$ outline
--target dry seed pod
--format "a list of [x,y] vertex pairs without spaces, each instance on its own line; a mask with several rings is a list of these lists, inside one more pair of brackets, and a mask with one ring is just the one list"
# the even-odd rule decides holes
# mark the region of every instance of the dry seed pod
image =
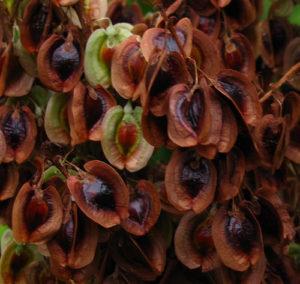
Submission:
[[82,211],[91,219],[105,228],[109,228],[118,224],[129,216],[128,210],[129,200],[129,194],[128,189],[119,174],[110,166],[106,163],[94,160],[95,161],[90,161],[84,164],[84,167],[89,174],[81,180],[81,179],[75,176],[70,176],[67,180],[68,187],[76,202]]
[[60,228],[63,216],[62,203],[59,194],[53,186],[49,186],[43,190],[30,185],[29,183],[25,183],[21,188],[16,197],[12,213],[12,227],[16,241],[23,243],[39,243],[48,241]]
[[98,229],[95,223],[88,219],[80,211],[75,203],[71,203],[69,211],[66,211],[62,225],[60,229],[54,237],[47,244],[48,249],[50,254],[50,258],[56,262],[58,266],[67,267],[78,269],[88,265],[93,261],[95,254],[98,241]]
[[122,42],[116,49],[114,54],[112,58],[111,69],[111,77],[112,85],[116,90],[120,96],[126,99],[133,98],[134,101],[137,97],[134,93],[138,87],[138,85],[141,81],[145,69],[146,63],[140,49],[139,42],[140,41],[139,36],[133,35]]
[[33,113],[27,106],[23,106],[20,108],[12,108],[4,105],[0,107],[0,119],[1,129],[5,137],[7,148],[6,154],[3,162],[10,162],[14,160],[19,164],[25,161],[31,154],[34,148],[37,133],[37,129]]
[[6,86],[6,82],[8,71],[9,59],[11,56],[13,45],[11,42],[9,45],[6,45],[1,42],[0,43],[0,59],[1,63],[0,70],[0,96],[2,96],[4,92]]
[[19,181],[19,171],[17,167],[14,163],[4,164],[2,164],[4,163],[0,164],[0,176],[1,184],[0,197],[0,201],[1,201],[5,200],[14,196],[17,190]]
[[191,57],[195,59],[197,66],[203,70],[207,75],[212,76],[216,75],[218,73],[223,69],[223,65],[221,57],[218,49],[216,44],[212,41],[208,35],[201,31],[193,28],[193,37],[192,46]]
[[221,27],[220,12],[218,11],[213,14],[209,16],[200,16],[200,17],[196,26],[197,28],[198,29],[203,32],[213,40],[215,40],[218,38],[220,31]]
[[[300,52],[300,37],[295,38],[289,42],[285,50],[283,62],[284,64],[284,71],[286,72],[294,65],[299,62]],[[300,83],[299,74],[299,70],[290,75],[288,80],[291,85],[298,90],[300,90]]]
[[106,114],[103,120],[102,126],[102,133],[103,137],[101,143],[104,154],[108,161],[114,166],[119,169],[126,169],[131,172],[135,172],[145,167],[147,164],[155,148],[151,145],[143,138],[141,126],[142,112],[142,108],[138,106],[133,109],[129,100],[123,109],[120,105],[111,108]]
[[175,251],[178,258],[182,263],[190,269],[194,269],[200,267],[202,268],[202,272],[206,272],[216,268],[221,264],[213,243],[211,228],[212,222],[212,218],[208,218],[204,221],[204,216],[196,214],[192,212],[187,212],[180,220],[180,222],[176,230],[174,239],[175,247]]
[[106,113],[111,107],[116,105],[116,101],[114,97],[104,88],[100,85],[95,87],[96,88],[87,87],[79,81],[75,88],[73,89],[71,98],[68,104],[68,120],[70,128],[71,145],[74,145],[85,142],[89,139],[95,141],[100,141],[102,138],[101,124],[103,120]]
[[145,180],[140,180],[136,187],[135,192],[130,196],[129,209],[129,217],[121,222],[121,227],[128,232],[135,235],[143,235],[149,232],[152,227],[154,226],[157,221],[160,214],[160,202],[159,195],[155,187],[149,182]]
[[211,118],[207,110],[209,106],[208,99],[208,93],[205,89],[199,88],[191,90],[186,84],[177,84],[169,89],[170,97],[169,101],[168,122],[168,135],[175,144],[184,147],[196,146],[199,142],[206,141],[208,136],[210,135],[211,127]]
[[298,124],[291,130],[289,139],[289,143],[288,143],[285,155],[287,158],[296,163],[300,163],[300,149],[299,144],[300,138],[299,133],[300,135],[300,124],[298,121]]
[[[140,45],[143,54],[146,61],[148,62],[152,54],[154,49],[157,48],[160,50],[166,49],[167,53],[174,52],[174,51],[178,52],[179,48],[175,40],[170,32],[166,32],[166,30],[161,28],[151,28],[146,31],[143,35]],[[174,27],[178,39],[182,46],[187,56],[189,56],[191,52],[192,46],[193,31],[191,21],[187,18],[182,18]]]
[[[120,236],[119,234],[112,244],[112,256],[115,262],[124,270],[142,280],[148,281],[152,281],[156,279],[164,270],[166,262],[166,251],[164,243],[159,233],[152,229],[148,234],[138,237],[134,238],[129,234]],[[138,270],[136,265],[138,264]]]
[[215,160],[218,176],[217,189],[216,194],[216,198],[219,203],[223,203],[223,202],[233,198],[233,197],[237,195],[239,191],[243,181],[245,173],[245,161],[243,153],[235,146],[229,153],[224,156],[219,156],[219,158]]
[[231,203],[227,203],[220,208],[213,219],[212,232],[214,243],[218,254],[224,264],[231,269],[238,271],[246,271],[248,268],[257,263],[263,254],[263,244],[261,230],[257,220],[244,203],[240,204],[239,207],[232,210],[227,206]]
[[282,115],[283,117],[289,115],[289,117],[287,120],[287,124],[290,129],[294,128],[297,124],[300,119],[300,114],[298,110],[300,109],[300,97],[298,93],[292,91],[292,92],[287,93],[284,97],[283,103],[282,106]]
[[216,187],[217,177],[217,172],[212,162],[201,157],[195,152],[175,150],[173,154],[171,160],[167,166],[165,176],[165,183],[168,200],[177,210],[192,210],[196,213],[202,213],[211,203],[213,201]]
[[273,169],[277,169],[280,167],[284,157],[287,144],[287,137],[286,120],[280,117],[275,119],[272,114],[267,114],[260,120],[257,126],[254,130],[253,137],[256,144],[256,147],[260,157],[262,166]]
[[68,31],[67,36],[52,34],[42,45],[39,50],[37,58],[37,65],[39,78],[44,85],[52,90],[65,93],[73,89],[82,75],[84,58],[83,50],[76,30],[72,28]]
[[261,106],[258,99],[258,95],[256,90],[254,86],[245,75],[237,71],[228,69],[223,69],[216,77],[216,83],[214,83],[214,87],[231,101],[237,109],[248,126],[254,126],[261,117],[262,111]]
[[231,38],[225,37],[224,41],[221,47],[221,52],[223,57],[225,68],[232,69],[238,71],[246,75],[251,82],[255,76],[255,60],[254,55],[250,41],[241,33],[235,33],[229,37]]
[[[31,0],[27,5],[24,12],[23,16],[23,20],[20,29],[20,39],[23,46],[29,53],[37,52],[44,40],[50,35],[52,31],[59,23],[57,18],[54,14],[52,6],[48,1],[35,0]],[[47,24],[51,22],[51,25]]]

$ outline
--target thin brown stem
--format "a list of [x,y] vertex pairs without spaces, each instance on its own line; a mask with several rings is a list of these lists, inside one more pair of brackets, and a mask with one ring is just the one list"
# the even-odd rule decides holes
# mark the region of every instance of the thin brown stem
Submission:
[[287,81],[289,76],[290,76],[299,69],[300,69],[300,62],[298,62],[289,69],[279,81],[271,85],[272,86],[271,90],[270,90],[261,98],[260,98],[259,102],[261,103],[263,102],[273,95],[273,92],[279,88]]

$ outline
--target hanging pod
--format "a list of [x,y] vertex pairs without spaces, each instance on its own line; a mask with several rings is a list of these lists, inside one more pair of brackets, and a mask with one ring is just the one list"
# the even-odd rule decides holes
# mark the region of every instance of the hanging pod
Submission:
[[123,220],[129,216],[128,210],[129,200],[129,194],[128,189],[120,176],[112,167],[105,163],[95,160],[84,163],[84,168],[89,173],[82,177],[70,176],[67,180],[67,184],[69,189],[80,209],[91,219],[95,222],[106,228],[109,228],[119,224]]
[[39,50],[37,58],[37,65],[39,80],[48,88],[58,92],[66,93],[73,89],[78,82],[82,74],[83,69],[84,55],[77,29],[73,27],[71,27],[62,34],[52,34],[42,45]]
[[193,269],[201,267],[203,273],[214,269],[220,266],[221,263],[217,254],[212,237],[211,227],[212,223],[212,218],[209,217],[205,219],[204,215],[195,214],[194,212],[187,212],[180,220],[180,222],[176,230],[174,239],[175,249],[176,255],[181,262],[190,269]]
[[233,201],[226,203],[219,209],[214,217],[212,227],[212,235],[217,252],[222,262],[228,267],[237,271],[245,271],[257,263],[263,254],[263,245],[261,229],[257,220],[247,206],[247,202],[240,203],[238,207],[232,209],[229,207],[233,206]]
[[212,162],[202,157],[195,151],[189,151],[175,150],[169,163],[167,166],[165,174],[165,183],[168,201],[176,208],[181,211],[186,210],[192,210],[196,213],[201,213],[213,202],[216,187],[217,177],[217,172]]
[[142,108],[138,106],[133,109],[130,101],[128,101],[124,108],[118,105],[111,108],[106,114],[102,123],[102,139],[101,143],[104,154],[107,159],[112,165],[121,170],[125,168],[131,172],[135,172],[145,167],[147,164],[153,152],[154,148],[144,139],[141,128]]
[[6,154],[3,161],[6,162],[10,162],[14,160],[19,164],[23,163],[31,154],[34,148],[37,134],[37,129],[36,124],[33,113],[27,106],[23,106],[19,108],[15,107],[4,106],[0,106],[0,121],[1,129],[4,135],[6,142],[7,147]]
[[101,141],[102,137],[101,125],[103,121],[105,115],[110,108],[116,105],[116,101],[112,94],[108,92],[105,88],[100,85],[93,88],[85,85],[80,82],[73,89],[71,97],[68,103],[68,121],[70,129],[71,145],[75,145],[77,144],[86,142],[88,140]]
[[149,181],[145,180],[140,180],[137,185],[135,191],[130,195],[129,208],[129,217],[121,222],[121,227],[128,232],[135,235],[143,235],[149,232],[152,227],[154,226],[157,221],[160,214],[160,200],[159,195],[156,189]]

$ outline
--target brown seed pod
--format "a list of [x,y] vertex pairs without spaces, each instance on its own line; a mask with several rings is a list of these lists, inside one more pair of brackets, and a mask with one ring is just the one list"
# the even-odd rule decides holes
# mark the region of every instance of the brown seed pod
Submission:
[[53,186],[49,186],[43,190],[36,188],[28,183],[25,183],[21,188],[16,197],[12,213],[12,228],[14,233],[14,237],[18,242],[25,243],[29,242],[32,243],[39,243],[48,241],[60,228],[63,216],[63,212],[62,203],[59,194]]
[[149,232],[152,227],[154,226],[157,221],[160,214],[160,202],[159,195],[155,187],[149,182],[145,180],[140,180],[136,187],[135,192],[130,196],[129,209],[129,217],[121,222],[121,227],[128,232],[135,235],[143,235]]
[[39,50],[37,58],[37,65],[39,78],[45,86],[55,91],[64,92],[68,92],[74,88],[78,82],[82,74],[83,69],[84,55],[83,49],[80,43],[79,38],[75,29],[71,28],[66,36],[56,34],[52,34],[42,45]]
[[200,17],[197,23],[196,28],[203,32],[213,40],[215,40],[218,38],[220,31],[221,28],[220,11],[216,11],[215,13],[209,16],[200,16]]
[[139,279],[147,281],[152,281],[156,279],[164,270],[166,262],[166,251],[164,243],[159,233],[152,229],[148,234],[138,237],[133,238],[130,234],[124,235],[118,234],[113,240],[111,249],[113,259],[121,268],[129,273],[135,275]]
[[5,137],[7,148],[6,154],[3,162],[10,162],[14,160],[19,164],[25,161],[31,154],[34,148],[36,139],[37,131],[36,125],[33,113],[27,106],[23,106],[20,108],[12,108],[4,105],[0,107],[0,121],[1,129]]
[[2,201],[10,198],[14,196],[17,190],[19,181],[19,171],[16,165],[13,163],[6,164],[2,163],[1,165],[0,163],[0,176],[1,184],[0,197],[0,201]]
[[277,169],[280,167],[284,157],[287,144],[286,120],[280,117],[276,118],[271,114],[267,114],[261,119],[257,126],[254,130],[253,136],[256,146],[258,152],[261,159],[261,163],[264,167],[272,169],[272,170]]
[[146,66],[146,62],[141,52],[140,47],[139,40],[140,42],[139,36],[133,35],[125,40],[118,46],[116,48],[112,59],[111,68],[111,77],[112,85],[116,90],[121,97],[128,99],[133,97],[133,100],[137,99],[135,93],[138,86],[141,81]]
[[220,208],[213,219],[212,232],[213,240],[218,254],[224,264],[231,269],[238,271],[246,271],[251,266],[255,265],[259,260],[263,254],[263,244],[261,230],[258,222],[245,203],[241,203],[238,208],[236,208],[231,211],[228,205],[231,203],[227,203]]
[[289,143],[288,143],[285,155],[287,158],[296,163],[300,163],[300,149],[299,145],[300,137],[300,122],[298,122],[298,124],[291,130],[289,138]]
[[89,174],[81,180],[77,177],[71,175],[67,180],[67,185],[76,202],[82,211],[91,219],[102,226],[108,228],[120,224],[121,220],[126,219],[129,215],[128,211],[129,199],[129,192],[124,182],[117,172],[109,165],[103,162],[93,160],[84,164],[84,168]]
[[254,86],[248,79],[245,75],[237,71],[228,69],[223,69],[216,77],[216,83],[214,83],[214,87],[231,101],[239,112],[247,125],[250,126],[254,126],[261,117],[262,111],[261,106],[258,99],[258,95],[256,90]]
[[[170,32],[166,32],[166,30],[161,28],[151,28],[146,31],[143,35],[140,45],[143,54],[146,61],[148,62],[152,54],[154,49],[157,48],[160,50],[166,49],[167,53],[174,52],[174,51],[178,52],[180,50],[175,40]],[[192,46],[193,31],[191,21],[187,18],[182,18],[174,27],[175,31],[179,41],[182,46],[186,56],[189,56],[191,52]]]
[[179,260],[186,266],[190,269],[194,269],[200,267],[202,268],[202,272],[206,272],[214,269],[220,266],[220,261],[214,246],[211,229],[212,222],[212,218],[208,218],[204,221],[204,216],[196,214],[192,212],[188,212],[182,217],[178,226],[176,230],[174,239],[175,249],[176,254]]
[[5,90],[6,85],[6,81],[8,72],[9,59],[11,56],[13,44],[11,43],[8,45],[6,45],[1,42],[0,43],[0,63],[1,61],[0,68],[0,96],[2,96]]
[[225,37],[223,42],[221,46],[221,53],[223,57],[224,64],[226,68],[235,70],[247,75],[248,79],[251,81],[255,78],[255,62],[254,53],[252,49],[252,46],[249,40],[243,34],[239,33],[235,33],[229,37]]
[[216,187],[217,177],[216,170],[212,162],[201,157],[196,152],[190,151],[184,151],[176,150],[173,154],[171,160],[167,166],[165,176],[165,183],[168,200],[177,210],[188,210],[192,209],[195,213],[202,213],[211,203],[213,201]]
[[289,115],[289,117],[287,120],[287,124],[290,129],[294,128],[297,124],[300,119],[300,114],[298,110],[300,109],[300,97],[298,93],[294,92],[290,92],[286,94],[285,93],[284,99],[282,105],[282,115],[283,117]]
[[98,229],[96,224],[90,220],[78,209],[76,204],[72,203],[69,210],[66,211],[62,225],[60,229],[54,237],[47,244],[50,255],[50,259],[54,260],[58,266],[65,268],[70,268],[77,269],[85,267],[93,261],[95,254],[98,241]]
[[213,76],[220,72],[224,68],[220,54],[216,44],[212,41],[210,37],[203,32],[197,29],[193,29],[193,37],[192,46],[191,57],[195,59],[197,66],[205,72],[208,76]]
[[23,20],[20,29],[20,39],[23,47],[30,53],[37,52],[44,40],[50,35],[52,31],[59,23],[58,19],[55,15],[50,1],[32,0],[27,4],[23,16]]
[[215,161],[218,177],[217,187],[216,194],[216,198],[219,203],[223,203],[223,202],[233,198],[233,197],[237,195],[241,187],[244,178],[245,172],[245,161],[243,153],[237,148],[239,147],[234,147],[228,154],[220,156]]
[[87,87],[79,81],[73,90],[71,98],[68,104],[68,120],[70,128],[71,144],[74,145],[85,142],[89,139],[95,141],[101,141],[102,137],[101,124],[106,113],[111,107],[116,105],[116,101],[114,97],[104,88],[100,85],[95,87],[96,88]]

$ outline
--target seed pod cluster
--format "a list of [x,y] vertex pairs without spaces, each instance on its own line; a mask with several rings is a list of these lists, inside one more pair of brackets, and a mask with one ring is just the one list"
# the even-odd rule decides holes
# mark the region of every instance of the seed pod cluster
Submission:
[[175,0],[154,0],[153,4],[120,0],[91,0],[87,1],[65,0],[0,1],[0,181],[0,283],[129,283],[299,283],[300,235],[299,191],[300,187],[300,40],[299,29],[288,19],[297,1],[272,1],[268,15],[263,14],[263,0]]

